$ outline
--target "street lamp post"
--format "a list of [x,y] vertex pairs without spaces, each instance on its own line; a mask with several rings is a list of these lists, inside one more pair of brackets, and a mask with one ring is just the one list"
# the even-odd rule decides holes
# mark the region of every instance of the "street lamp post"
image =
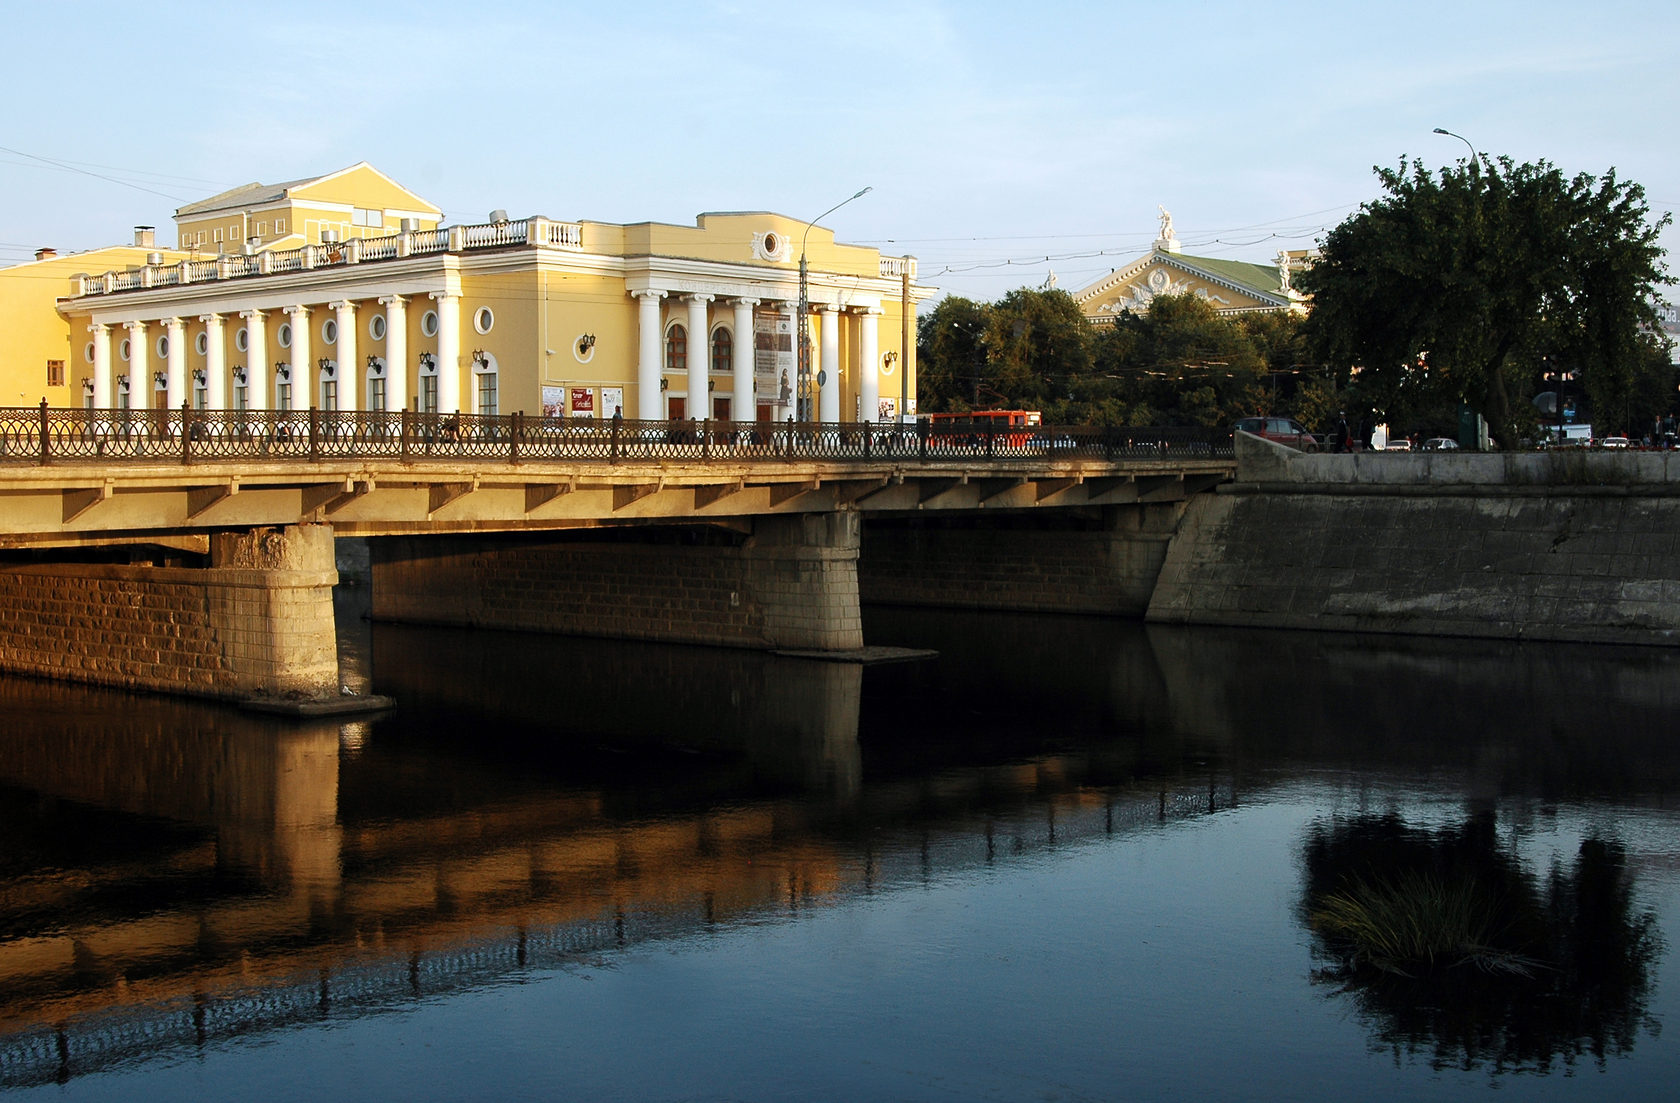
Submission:
[[815,223],[841,207],[873,190],[871,186],[866,186],[809,221],[802,240],[799,267],[798,338],[798,386],[797,403],[798,420],[803,423],[815,420],[812,416],[813,393],[808,322],[808,270],[806,250],[810,231]]
[[1471,163],[1480,168],[1480,159],[1472,143],[1461,135],[1440,127],[1433,128],[1433,133],[1440,135],[1453,137],[1465,143],[1471,154]]

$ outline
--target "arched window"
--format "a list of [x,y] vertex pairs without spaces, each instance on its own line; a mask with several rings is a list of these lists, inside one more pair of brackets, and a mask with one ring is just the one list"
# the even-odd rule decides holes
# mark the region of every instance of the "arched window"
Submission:
[[666,354],[666,370],[673,373],[682,373],[687,371],[687,336],[685,327],[678,324],[672,326],[668,332]]
[[711,372],[717,374],[729,374],[732,370],[732,335],[728,329],[719,327],[713,334],[711,356]]

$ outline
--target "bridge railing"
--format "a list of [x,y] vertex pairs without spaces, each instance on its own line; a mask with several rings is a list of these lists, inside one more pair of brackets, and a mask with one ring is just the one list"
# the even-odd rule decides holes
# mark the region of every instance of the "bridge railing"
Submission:
[[512,462],[581,460],[617,463],[809,460],[919,463],[1097,459],[1109,461],[1232,457],[1231,434],[1199,427],[1034,427],[884,422],[824,423],[603,419],[368,411],[87,410],[42,406],[0,409],[0,463],[289,461],[308,462],[362,458],[407,461],[438,459]]

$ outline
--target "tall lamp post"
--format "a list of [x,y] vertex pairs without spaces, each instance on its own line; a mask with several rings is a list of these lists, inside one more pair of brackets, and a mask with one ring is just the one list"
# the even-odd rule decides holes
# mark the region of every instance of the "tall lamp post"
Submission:
[[808,324],[808,273],[806,249],[810,232],[815,223],[841,207],[873,190],[871,186],[866,186],[809,221],[802,240],[799,267],[798,338],[798,420],[803,423],[815,420],[812,416],[813,393]]
[[1440,135],[1453,137],[1465,143],[1471,154],[1471,163],[1480,168],[1480,159],[1472,143],[1461,135],[1440,127],[1433,128],[1433,133]]

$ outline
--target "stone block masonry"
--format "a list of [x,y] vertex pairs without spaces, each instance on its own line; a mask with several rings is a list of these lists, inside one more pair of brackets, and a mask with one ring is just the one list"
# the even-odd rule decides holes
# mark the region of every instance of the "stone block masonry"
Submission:
[[859,571],[860,592],[865,602],[939,607],[1140,616],[1146,611],[1184,503],[1174,502],[1022,514],[997,513],[982,517],[874,519],[865,522]]
[[0,670],[128,688],[237,700],[311,700],[336,698],[340,692],[331,594],[335,578],[330,527],[304,526],[217,535],[211,540],[211,566],[203,569],[96,564],[36,564],[0,567]]
[[754,518],[748,535],[719,528],[671,526],[582,531],[562,536],[469,536],[376,538],[371,540],[372,615],[379,620],[472,626],[728,646],[846,651],[863,647],[857,580],[858,520],[852,512]]

